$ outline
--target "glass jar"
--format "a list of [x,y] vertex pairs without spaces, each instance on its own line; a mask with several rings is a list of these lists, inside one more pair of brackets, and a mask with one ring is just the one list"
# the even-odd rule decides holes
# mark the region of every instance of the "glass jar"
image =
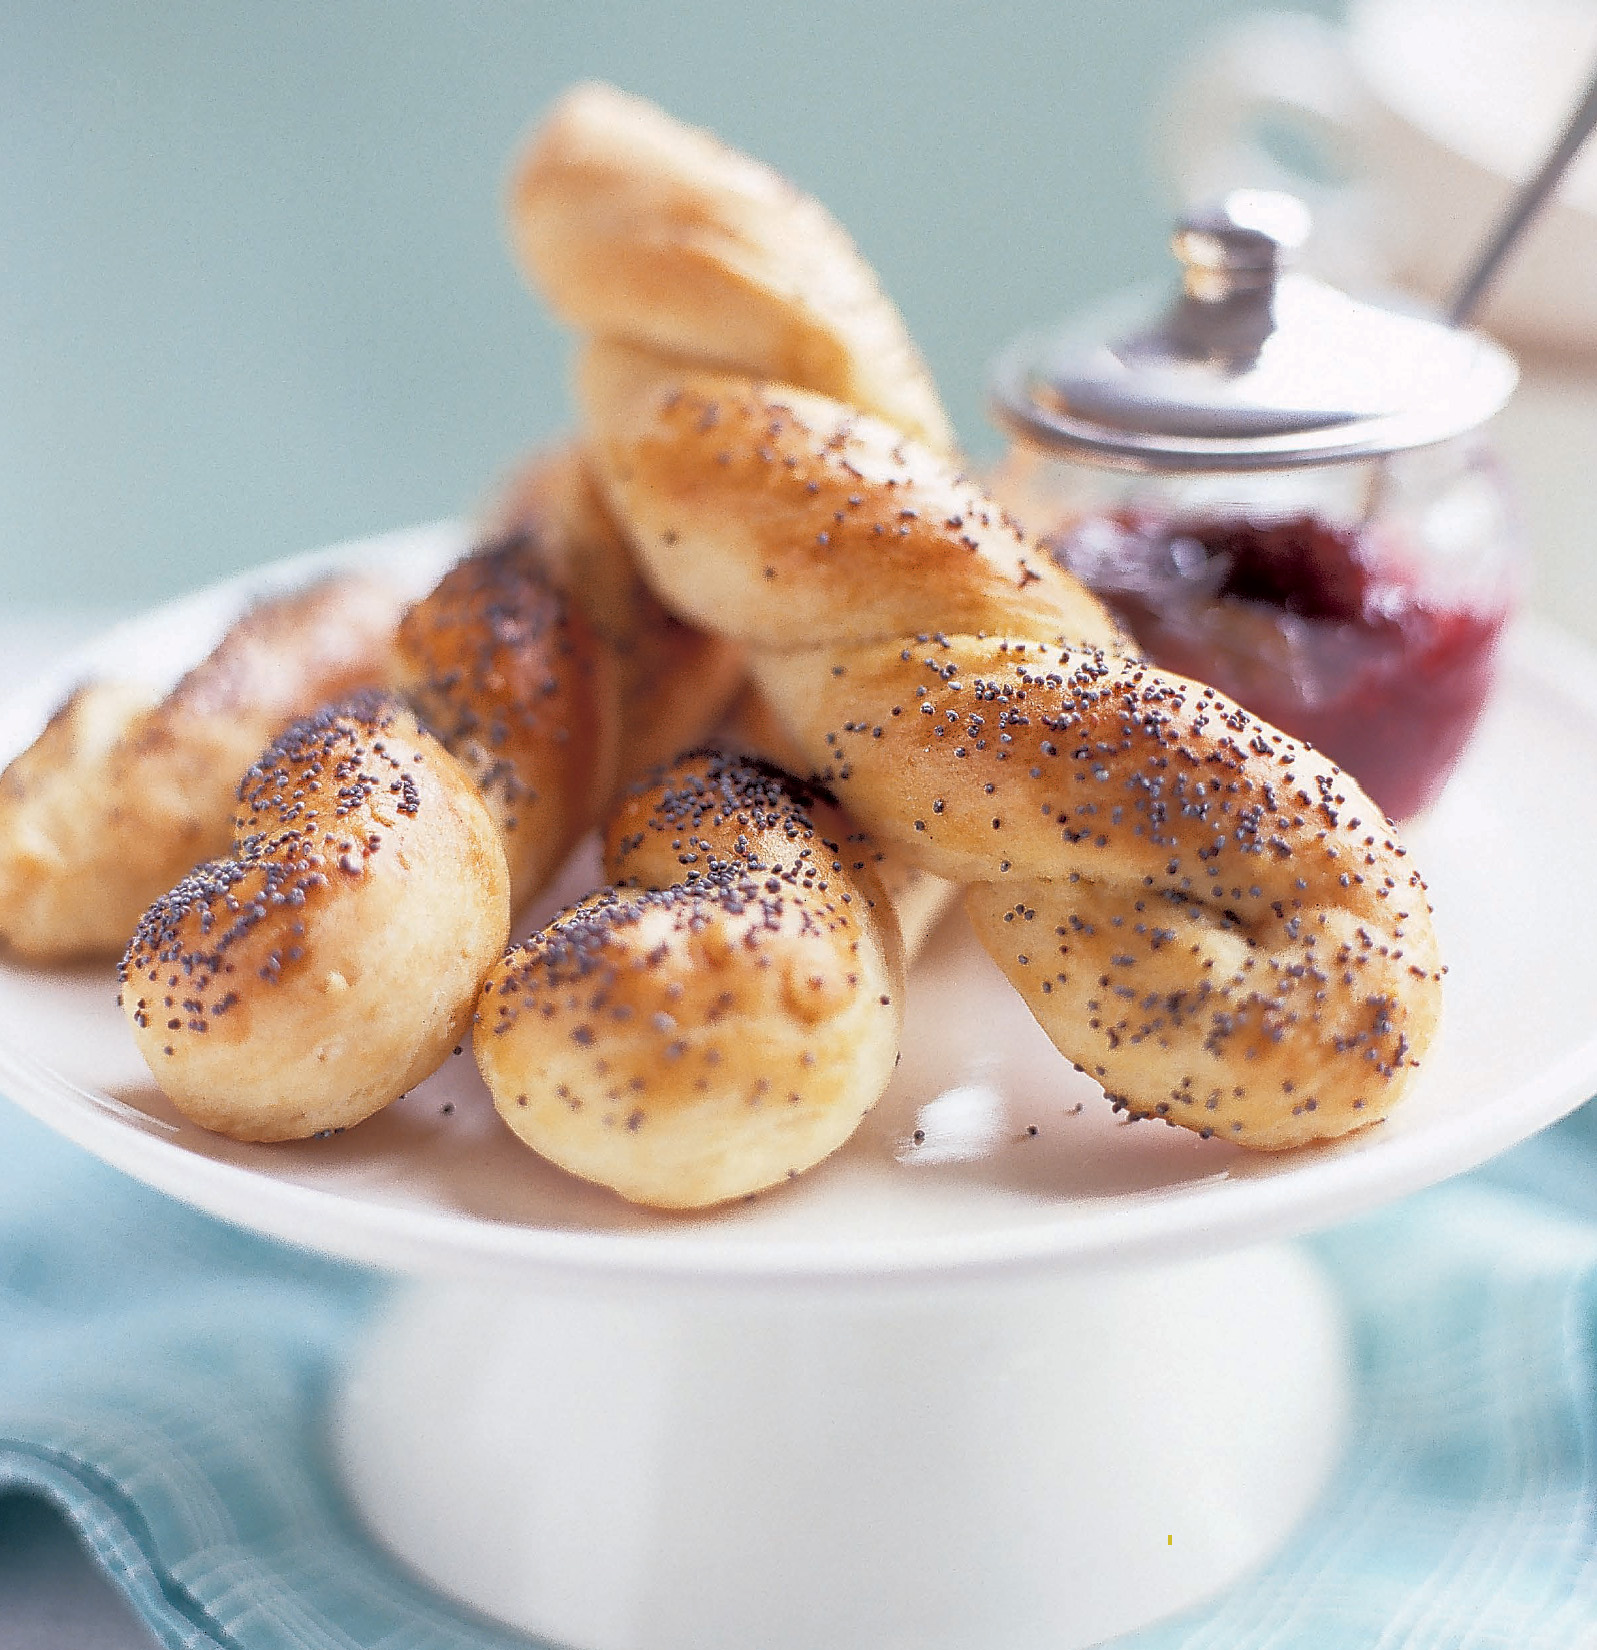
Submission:
[[1188,265],[1185,296],[1161,326],[1092,346],[1081,329],[1012,351],[998,371],[996,410],[1019,441],[991,479],[994,492],[1065,567],[1101,596],[1157,665],[1216,687],[1283,731],[1314,744],[1354,776],[1390,817],[1407,819],[1432,803],[1462,752],[1490,694],[1498,643],[1516,599],[1522,555],[1511,495],[1480,427],[1513,388],[1513,365],[1494,345],[1429,321],[1370,309],[1320,287],[1308,305],[1282,303],[1281,256],[1287,236],[1258,229],[1283,220],[1278,198],[1246,193],[1184,223],[1175,244]]

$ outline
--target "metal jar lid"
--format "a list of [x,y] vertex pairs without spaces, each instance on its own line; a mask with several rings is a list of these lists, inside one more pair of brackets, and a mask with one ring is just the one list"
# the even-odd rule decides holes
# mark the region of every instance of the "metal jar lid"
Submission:
[[1181,221],[1172,245],[1184,268],[1182,293],[1164,316],[1127,327],[1102,312],[1053,335],[1020,339],[999,359],[992,395],[997,418],[1020,442],[1115,468],[1156,471],[1273,469],[1372,457],[1442,441],[1482,424],[1505,403],[1518,379],[1510,354],[1479,334],[1354,298],[1286,266],[1309,232],[1309,213],[1294,196],[1242,189]]

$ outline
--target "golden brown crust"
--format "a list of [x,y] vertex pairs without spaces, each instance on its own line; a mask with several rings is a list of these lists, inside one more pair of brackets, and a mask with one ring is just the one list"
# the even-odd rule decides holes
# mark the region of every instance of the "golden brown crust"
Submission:
[[[609,95],[586,93],[555,117],[524,178],[520,215],[529,264],[557,306],[587,334],[579,382],[590,452],[605,495],[662,599],[689,621],[749,645],[753,678],[818,777],[883,842],[931,873],[972,882],[966,903],[985,942],[1065,1053],[1099,1077],[1121,1108],[1268,1148],[1335,1136],[1383,1115],[1401,1094],[1438,1021],[1440,972],[1423,889],[1390,828],[1347,776],[1211,692],[1143,664],[1101,607],[945,461],[913,417],[817,367],[808,355],[723,343],[702,324],[710,291],[694,231],[702,221],[734,271],[749,165]],[[789,221],[785,235],[757,234],[764,294],[825,293],[809,253],[837,254]],[[737,280],[725,279],[725,304],[736,311]],[[618,266],[612,280],[592,260],[600,253]],[[551,226],[573,233],[569,258]]]
[[510,873],[513,910],[541,886],[595,818],[612,778],[615,754],[604,742],[614,723],[604,715],[604,656],[583,615],[551,581],[535,544],[522,531],[459,562],[403,619],[398,634],[399,685],[420,719],[470,775],[502,834]]
[[[707,375],[605,345],[592,348],[583,382],[593,450],[611,499],[661,594],[697,621],[750,641],[753,676],[822,781],[875,834],[934,874],[975,884],[966,900],[980,935],[1065,1053],[1101,1080],[1120,1107],[1266,1148],[1332,1137],[1384,1116],[1402,1093],[1438,1022],[1440,973],[1423,887],[1383,817],[1346,775],[1212,691],[1150,667],[1130,652],[1095,602],[1045,565],[1020,532],[930,453],[854,411],[790,389]],[[1112,915],[1162,937],[1111,945]],[[1101,946],[1074,935],[1069,918],[1079,903]],[[1049,946],[1014,937],[1051,917]]]
[[806,746],[826,753],[817,773],[859,817],[876,821],[886,840],[939,874],[973,884],[966,901],[979,935],[1056,1041],[1134,1115],[1157,1115],[1261,1147],[1344,1133],[1385,1115],[1436,1030],[1439,964],[1423,886],[1391,826],[1338,768],[1206,688],[1128,658],[956,635],[901,649],[889,645],[851,651],[841,673],[816,681],[794,657],[762,660],[761,681],[784,700]]
[[122,1004],[141,1052],[177,1109],[203,1126],[242,1140],[281,1141],[347,1128],[384,1106],[435,1068],[468,1027],[478,986],[509,934],[508,875],[498,833],[465,773],[396,700],[367,694],[292,725],[239,784],[233,855],[200,866],[145,912],[122,964]]
[[869,844],[844,835],[837,811],[763,764],[701,752],[625,802],[607,831],[607,872],[621,882],[565,913],[506,957],[486,982],[473,1043],[500,1115],[539,1154],[634,1201],[670,1208],[700,1207],[751,1194],[809,1168],[845,1141],[885,1087],[897,1058],[904,966],[890,907],[871,869]]
[[1435,1031],[1440,999],[1427,987],[1440,978],[1435,943],[1418,892],[1415,919],[1366,925],[1344,908],[1302,903],[1283,917],[1240,923],[1212,904],[1069,876],[1061,880],[974,884],[965,899],[978,935],[1055,1042],[1102,1084],[1115,1108],[1133,1117],[1153,1117],[1256,1148],[1279,1149],[1350,1133],[1386,1117]]
[[[912,965],[961,890],[958,884],[923,869],[903,849],[879,840],[872,840],[872,865],[895,916],[903,947],[906,966]],[[770,763],[790,774],[808,770],[811,765],[791,732],[756,685],[752,684],[739,696],[717,740],[722,747]]]
[[584,85],[566,94],[542,122],[514,176],[509,216],[515,245],[530,278],[562,318],[579,328],[739,372],[808,386],[880,415],[939,450],[952,450],[953,436],[929,375],[898,313],[844,231],[823,207],[768,168],[643,101],[603,85]]
[[586,823],[595,824],[622,789],[640,775],[704,739],[737,693],[746,669],[742,647],[686,625],[662,605],[642,578],[626,541],[595,484],[585,455],[574,446],[543,454],[515,476],[492,517],[495,532],[519,537],[600,645],[596,671],[598,775]]
[[0,776],[0,937],[16,952],[43,962],[120,953],[145,907],[193,866],[227,847],[237,778],[285,723],[359,687],[386,684],[392,673],[391,640],[402,606],[398,593],[379,580],[347,574],[259,603],[159,702],[119,684],[94,684],[75,693],[36,743]]
[[1103,607],[1025,538],[1019,527],[975,485],[893,426],[824,397],[784,385],[689,369],[633,348],[600,341],[583,352],[578,383],[596,467],[650,579],[676,610],[702,627],[763,648],[791,649],[947,630],[1035,633],[1101,645],[1116,644],[1122,633]]
[[505,834],[517,903],[537,888],[630,778],[705,737],[737,690],[744,670],[741,648],[692,629],[666,611],[644,584],[578,453],[566,448],[528,466],[503,507],[496,541],[449,572],[406,616],[396,645],[402,603],[396,591],[365,575],[339,575],[258,604],[160,701],[128,684],[91,684],[73,693],[32,747],[0,774],[0,942],[41,962],[120,952],[144,908],[196,864],[226,851],[237,778],[284,725],[363,686],[399,685],[476,779]]

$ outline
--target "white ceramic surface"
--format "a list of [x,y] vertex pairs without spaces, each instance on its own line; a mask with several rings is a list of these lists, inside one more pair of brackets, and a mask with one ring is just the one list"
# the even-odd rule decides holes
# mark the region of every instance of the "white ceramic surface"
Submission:
[[1340,1452],[1349,1400],[1341,1317],[1309,1261],[1282,1245],[1174,1265],[1044,1276],[974,1292],[910,1289],[882,1297],[715,1294],[684,1306],[679,1290],[616,1297],[423,1284],[381,1324],[335,1408],[335,1450],[346,1483],[372,1532],[435,1585],[526,1631],[590,1650],[1076,1650],[1211,1597],[1268,1554],[1314,1499]]
[[[1163,1126],[1116,1121],[1093,1083],[1072,1072],[955,920],[938,938],[913,980],[902,1066],[886,1097],[845,1150],[791,1187],[718,1213],[685,1219],[644,1213],[539,1163],[502,1128],[465,1054],[376,1119],[337,1139],[274,1147],[237,1145],[186,1124],[167,1107],[125,1034],[108,969],[45,972],[0,964],[0,1089],[62,1133],[138,1177],[220,1216],[292,1241],[403,1272],[459,1271],[511,1281],[635,1284],[670,1277],[768,1288],[778,1280],[870,1283],[989,1278],[997,1273],[1186,1255],[1309,1229],[1475,1165],[1586,1100],[1597,1084],[1597,864],[1588,849],[1588,822],[1597,803],[1597,664],[1575,645],[1539,629],[1515,638],[1499,698],[1441,804],[1408,834],[1431,886],[1449,973],[1445,1032],[1410,1100],[1392,1121],[1336,1147],[1264,1156]],[[208,592],[110,633],[0,712],[0,760],[30,738],[67,683],[92,668],[172,675],[263,582],[302,578],[330,561],[386,560],[418,585],[461,547],[457,530],[441,528],[342,549]],[[574,866],[563,892],[579,889],[592,860]]]
[[[1319,225],[1308,255],[1342,281],[1401,281],[1439,299],[1451,294],[1501,211],[1514,182],[1528,176],[1551,146],[1597,61],[1597,9],[1582,0],[1352,0],[1344,29],[1301,14],[1263,10],[1223,31],[1187,65],[1160,111],[1162,167],[1185,201],[1210,196],[1239,185],[1290,187],[1311,200]],[[1482,323],[1515,345],[1597,353],[1597,150],[1588,149],[1572,169],[1482,308]],[[1321,157],[1314,176],[1286,161],[1268,139],[1286,129]]]

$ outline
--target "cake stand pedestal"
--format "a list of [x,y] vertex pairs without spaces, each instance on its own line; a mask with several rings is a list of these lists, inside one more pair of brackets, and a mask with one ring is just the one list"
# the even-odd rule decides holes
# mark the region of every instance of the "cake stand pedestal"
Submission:
[[941,1287],[514,1291],[499,1287],[419,1285],[402,1298],[370,1340],[336,1407],[335,1454],[363,1520],[385,1545],[442,1590],[524,1631],[584,1650],[1076,1650],[1180,1610],[1218,1592],[1280,1545],[1322,1486],[1338,1455],[1347,1409],[1347,1366],[1339,1314],[1310,1262],[1277,1244],[1200,1261]]

